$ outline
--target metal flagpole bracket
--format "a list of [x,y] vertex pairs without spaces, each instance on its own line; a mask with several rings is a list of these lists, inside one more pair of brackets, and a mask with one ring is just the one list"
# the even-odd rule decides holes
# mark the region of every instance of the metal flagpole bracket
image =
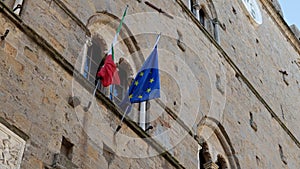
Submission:
[[5,33],[0,37],[1,41],[4,41],[7,36],[9,32],[9,29],[6,29]]

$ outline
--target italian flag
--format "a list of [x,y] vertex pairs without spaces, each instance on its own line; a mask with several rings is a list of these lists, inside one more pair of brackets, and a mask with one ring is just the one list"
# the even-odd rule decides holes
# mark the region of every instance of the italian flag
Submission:
[[120,79],[118,73],[116,64],[114,62],[114,47],[117,41],[118,36],[120,32],[122,25],[123,22],[127,12],[128,6],[129,5],[127,5],[118,28],[112,44],[111,43],[111,48],[104,59],[105,59],[104,65],[103,66],[97,73],[97,77],[100,78],[101,82],[104,87],[106,87],[112,84],[115,84],[120,85]]

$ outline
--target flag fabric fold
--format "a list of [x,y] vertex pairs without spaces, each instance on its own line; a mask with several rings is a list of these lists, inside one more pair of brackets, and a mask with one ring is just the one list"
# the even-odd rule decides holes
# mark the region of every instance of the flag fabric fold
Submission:
[[157,43],[150,55],[144,63],[142,67],[137,74],[134,80],[129,88],[128,95],[129,98],[131,103],[137,103],[152,99],[159,98],[160,96],[160,82],[158,64],[158,60]]
[[117,71],[117,67],[112,58],[112,56],[111,54],[106,56],[104,64],[102,68],[98,71],[97,76],[101,80],[101,84],[105,87],[106,87],[112,84],[116,84],[119,85],[120,83],[120,79]]
[[[138,103],[157,98],[161,97],[160,96],[160,79],[158,65],[158,56],[157,45],[160,38],[160,34],[159,34],[153,49],[151,53],[144,63],[140,70],[138,72],[135,78],[131,84],[129,88],[125,97],[119,105],[120,109],[124,112],[121,122],[122,123],[126,115],[129,114],[132,108],[132,103]],[[121,128],[120,124],[116,130],[116,132]]]
[[115,84],[120,85],[120,80],[116,65],[114,62],[114,47],[117,41],[117,38],[119,34],[125,17],[127,12],[128,6],[126,6],[126,8],[124,12],[116,33],[115,38],[114,36],[113,42],[109,51],[104,59],[105,59],[104,64],[99,70],[96,75],[96,79],[100,79],[101,81],[102,86],[107,87],[112,84]]

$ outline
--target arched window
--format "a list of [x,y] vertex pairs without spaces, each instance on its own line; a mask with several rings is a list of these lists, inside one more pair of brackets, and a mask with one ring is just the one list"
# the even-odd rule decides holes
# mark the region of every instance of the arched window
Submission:
[[201,24],[205,27],[206,25],[205,24],[206,20],[206,16],[204,10],[201,8],[199,11],[199,20]]
[[217,159],[216,162],[213,162],[210,150],[209,149],[208,144],[205,142],[202,143],[202,148],[198,149],[198,154],[199,164],[198,169],[203,169],[207,168],[205,166],[207,165],[218,166],[218,169],[226,169],[228,168],[227,163],[225,158],[220,154],[217,155]]
[[197,16],[196,3],[195,4],[194,0],[189,0],[189,7],[192,13],[196,16]]
[[212,1],[208,1],[205,3],[200,3],[200,1],[198,0],[189,0],[188,6],[190,10],[197,19],[202,26],[210,33],[217,42],[218,43],[220,43],[219,27],[219,23],[216,10]]
[[[234,153],[234,149],[228,136],[224,128],[217,119],[210,117],[204,117],[201,121],[198,126],[198,131],[197,136],[199,136],[199,141],[201,141],[201,148],[198,148],[199,156],[198,154],[199,164],[199,169],[206,168],[210,168],[210,167],[222,169],[233,168],[240,168],[239,162]],[[208,135],[206,133],[212,133]]]
[[203,153],[203,149],[202,148],[198,151],[199,161],[199,165],[198,169],[205,169],[204,166],[205,161],[204,158]]
[[93,83],[95,83],[95,79],[97,71],[98,70],[100,65],[103,64],[104,60],[103,61],[104,53],[104,49],[101,39],[97,36],[96,36],[92,38],[92,44],[88,49],[84,66],[83,76],[89,81]]

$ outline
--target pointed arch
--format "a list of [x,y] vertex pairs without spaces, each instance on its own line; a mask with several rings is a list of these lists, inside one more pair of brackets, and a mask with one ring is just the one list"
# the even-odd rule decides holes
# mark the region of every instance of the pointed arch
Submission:
[[[121,20],[121,19],[113,14],[109,13],[106,11],[99,11],[93,15],[88,19],[87,23],[87,27],[90,31],[93,37],[93,35],[94,35],[102,29],[102,35],[104,39],[107,43],[109,49],[118,26]],[[125,55],[119,57],[118,59],[122,57],[126,59],[124,60],[129,60],[128,56],[131,56],[130,60],[134,63],[131,66],[141,65],[144,61],[144,58],[139,46],[135,37],[129,28],[126,24],[126,16],[124,21],[118,38],[118,42],[123,44],[126,49],[127,49],[125,54],[127,54],[127,56]],[[105,35],[103,35],[103,32],[105,32]]]
[[[216,119],[211,117],[206,116],[199,122],[198,126],[197,135],[201,137],[200,141],[203,143],[206,142],[212,146],[215,147],[221,147],[223,152],[225,153],[222,159],[222,163],[223,162],[227,159],[229,168],[234,169],[240,169],[238,158],[236,157],[234,148],[226,131],[222,124]],[[209,143],[209,138],[213,136],[215,136],[218,140],[219,143],[213,142],[215,143]],[[217,158],[221,159],[218,152],[216,156],[215,157],[217,162],[218,160]],[[208,136],[207,132],[210,132]],[[220,144],[221,145],[216,145],[216,144]]]

